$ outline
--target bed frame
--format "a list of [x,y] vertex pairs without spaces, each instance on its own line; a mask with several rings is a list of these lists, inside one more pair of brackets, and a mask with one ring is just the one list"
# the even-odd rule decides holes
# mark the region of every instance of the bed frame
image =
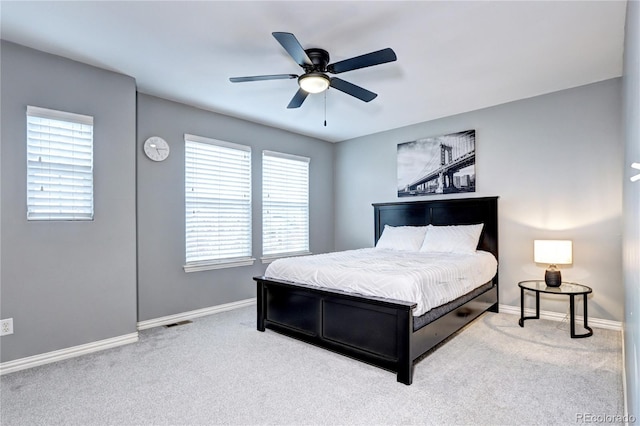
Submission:
[[[498,312],[498,278],[497,273],[487,290],[462,304],[451,302],[452,308],[418,329],[414,330],[412,312],[415,307],[414,303],[360,295],[260,276],[253,279],[257,282],[257,329],[262,332],[267,328],[278,332],[397,373],[397,381],[408,385],[412,383],[413,370],[416,360],[451,335],[486,311]],[[374,204],[375,224],[375,242],[377,242],[386,224],[392,226],[451,225],[485,223],[478,245],[479,249],[491,252],[498,259],[497,197],[475,198]]]

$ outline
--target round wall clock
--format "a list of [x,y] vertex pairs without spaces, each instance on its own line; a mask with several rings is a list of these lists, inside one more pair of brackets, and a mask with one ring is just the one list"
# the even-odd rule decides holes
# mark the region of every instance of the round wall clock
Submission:
[[166,141],[160,137],[156,136],[152,136],[145,141],[144,146],[144,151],[148,158],[154,161],[162,161],[166,159],[169,155],[170,151],[170,147]]

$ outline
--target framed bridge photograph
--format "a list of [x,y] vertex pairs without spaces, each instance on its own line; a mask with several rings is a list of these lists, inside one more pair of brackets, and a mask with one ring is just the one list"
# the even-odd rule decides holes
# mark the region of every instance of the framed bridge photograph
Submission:
[[397,145],[397,191],[398,197],[418,196],[441,194],[475,192],[476,185],[475,164],[475,129],[433,137],[429,137]]

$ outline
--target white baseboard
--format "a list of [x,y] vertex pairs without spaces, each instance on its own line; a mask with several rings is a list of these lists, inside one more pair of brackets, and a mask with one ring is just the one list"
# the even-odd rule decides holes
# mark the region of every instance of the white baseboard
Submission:
[[103,350],[127,344],[138,342],[138,332],[132,333],[107,339],[63,349],[23,358],[11,361],[0,363],[0,375],[6,374],[62,360],[84,355]]
[[[588,321],[589,326],[597,328],[614,330],[618,331],[622,331],[622,323],[618,321],[606,320],[605,319],[593,318],[589,316]],[[555,312],[540,310],[540,318],[543,319],[562,322],[566,318],[568,318],[567,314]],[[516,315],[520,316],[520,307],[500,304],[499,307],[499,312]],[[531,316],[535,315],[535,309],[526,307],[524,311],[526,316]],[[583,324],[583,316],[576,315],[576,324]]]
[[625,422],[625,426],[629,426],[629,419],[628,406],[627,391],[626,368],[625,340],[624,332],[625,331],[621,332],[622,348],[622,373],[623,395],[623,411]]
[[137,323],[137,329],[142,330],[175,323],[200,317],[222,312],[249,306],[256,304],[257,298],[251,298],[243,300],[196,310],[185,312],[179,314],[171,315],[143,321]]

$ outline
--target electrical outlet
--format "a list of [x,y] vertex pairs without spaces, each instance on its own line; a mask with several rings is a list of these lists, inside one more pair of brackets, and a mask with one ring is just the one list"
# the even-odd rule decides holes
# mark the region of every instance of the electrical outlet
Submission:
[[13,318],[10,318],[6,319],[0,320],[0,336],[8,335],[13,334]]

